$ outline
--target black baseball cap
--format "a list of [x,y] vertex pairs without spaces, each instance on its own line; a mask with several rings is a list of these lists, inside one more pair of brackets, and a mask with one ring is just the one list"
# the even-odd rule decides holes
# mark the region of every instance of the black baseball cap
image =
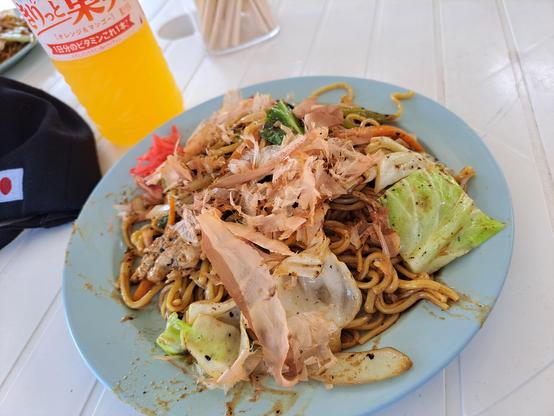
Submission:
[[23,230],[27,228],[55,226],[75,219],[86,199],[100,178],[100,171],[97,158],[94,136],[89,126],[72,108],[43,91],[13,80],[0,77],[0,248],[7,244]]

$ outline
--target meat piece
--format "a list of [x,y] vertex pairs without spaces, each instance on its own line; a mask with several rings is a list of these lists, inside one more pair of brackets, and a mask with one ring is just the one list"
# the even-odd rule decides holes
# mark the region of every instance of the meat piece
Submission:
[[189,243],[194,246],[198,246],[199,244],[198,236],[199,228],[196,218],[191,210],[187,207],[183,207],[181,211],[181,220],[173,226],[174,230],[178,233],[183,240]]
[[145,254],[141,259],[139,265],[133,274],[132,281],[140,280],[145,277],[149,280],[155,283],[161,282],[170,271],[175,270],[181,271],[190,268],[195,267],[198,263],[200,256],[200,251],[199,247],[195,247],[181,238],[177,232],[170,230],[161,236],[155,239],[151,245],[145,249]]

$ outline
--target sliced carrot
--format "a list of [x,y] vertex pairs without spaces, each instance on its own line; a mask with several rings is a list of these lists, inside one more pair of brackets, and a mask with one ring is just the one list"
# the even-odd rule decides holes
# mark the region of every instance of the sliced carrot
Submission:
[[154,283],[147,279],[142,279],[144,280],[141,280],[137,288],[133,294],[132,297],[133,301],[137,301],[141,299],[154,285]]
[[169,204],[168,223],[169,225],[173,225],[175,222],[176,217],[175,208],[175,203],[173,195],[170,195],[169,198]]

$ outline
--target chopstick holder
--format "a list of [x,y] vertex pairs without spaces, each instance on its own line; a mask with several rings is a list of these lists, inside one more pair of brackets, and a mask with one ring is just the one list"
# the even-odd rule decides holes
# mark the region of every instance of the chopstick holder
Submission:
[[277,34],[280,28],[276,23],[267,0],[196,0],[197,16],[197,21],[203,38],[209,52],[213,54],[219,54],[228,53],[245,48],[269,39]]

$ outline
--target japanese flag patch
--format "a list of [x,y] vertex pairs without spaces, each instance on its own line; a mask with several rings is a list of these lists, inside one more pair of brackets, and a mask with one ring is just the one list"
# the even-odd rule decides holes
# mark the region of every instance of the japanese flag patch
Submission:
[[0,203],[15,201],[23,199],[23,168],[18,168],[16,169],[12,169],[0,171]]

